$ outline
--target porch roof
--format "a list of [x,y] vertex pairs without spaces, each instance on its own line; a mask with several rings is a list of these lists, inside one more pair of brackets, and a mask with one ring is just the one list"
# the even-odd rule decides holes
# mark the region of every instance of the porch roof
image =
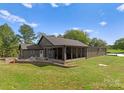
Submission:
[[24,49],[42,49],[42,47],[38,45],[32,44],[21,44],[19,48]]
[[[87,47],[89,46],[77,40],[68,39],[64,38],[52,37],[42,36],[41,40],[39,42],[41,42],[42,38],[45,38],[55,46],[78,46],[83,47]],[[38,43],[38,44],[39,44],[40,43]]]

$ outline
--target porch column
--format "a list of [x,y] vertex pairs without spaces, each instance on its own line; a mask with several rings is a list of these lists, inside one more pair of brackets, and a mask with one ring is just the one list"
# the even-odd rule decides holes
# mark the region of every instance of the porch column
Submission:
[[86,59],[89,57],[88,54],[89,53],[88,48],[85,48],[85,55]]
[[83,52],[81,47],[81,53],[80,57],[83,57],[82,52]]
[[78,48],[76,48],[76,58],[78,58]]
[[65,62],[66,58],[66,47],[64,45],[63,50],[63,59]]
[[73,59],[73,50],[71,46],[71,59]]
[[56,59],[58,59],[58,48],[56,48]]

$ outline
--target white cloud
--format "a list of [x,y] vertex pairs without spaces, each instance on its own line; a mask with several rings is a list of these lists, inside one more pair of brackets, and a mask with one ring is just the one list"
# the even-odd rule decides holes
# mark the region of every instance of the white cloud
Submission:
[[80,28],[76,27],[71,28],[74,30],[80,30]]
[[51,6],[54,7],[60,7],[55,3],[51,3]]
[[107,24],[107,22],[103,21],[99,23],[101,26],[106,26]]
[[26,23],[32,27],[37,27],[39,25],[35,23]]
[[25,19],[18,16],[12,14],[6,10],[2,10],[1,8],[0,13],[0,18],[2,18],[8,21],[12,22],[16,22],[20,24],[23,24],[24,23],[29,25],[33,27],[37,27],[39,25],[37,24],[32,22],[32,23],[25,20]]
[[68,6],[72,3],[51,3],[50,2],[51,6],[56,8],[62,6]]
[[65,6],[68,6],[72,3],[64,3]]
[[85,29],[82,31],[90,33],[94,31],[94,30],[89,29]]
[[118,8],[117,6],[117,10],[123,12],[124,12],[124,4],[121,4]]
[[30,3],[22,3],[22,5],[28,8],[32,8],[32,4]]
[[54,36],[55,34],[56,38],[59,34],[60,33],[53,33]]
[[81,30],[88,33],[95,32],[94,30],[90,29],[83,29],[76,27],[71,28],[74,30]]
[[56,37],[60,35],[64,35],[64,33],[55,33],[51,34],[56,36]]

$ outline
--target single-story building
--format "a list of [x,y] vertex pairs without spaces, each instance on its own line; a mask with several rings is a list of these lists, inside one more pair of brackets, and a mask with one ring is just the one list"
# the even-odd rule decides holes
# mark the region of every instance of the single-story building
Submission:
[[[38,43],[39,44],[34,45],[28,44],[21,44],[19,48],[20,49],[20,53],[19,58],[24,59],[26,59],[32,57],[42,57],[50,59],[60,60],[64,61],[72,59],[85,57],[87,58],[91,56],[104,55],[106,54],[106,48],[95,48],[87,47],[89,46],[77,40],[67,39],[63,38],[53,37],[42,36]],[[91,50],[91,54],[90,52]]]

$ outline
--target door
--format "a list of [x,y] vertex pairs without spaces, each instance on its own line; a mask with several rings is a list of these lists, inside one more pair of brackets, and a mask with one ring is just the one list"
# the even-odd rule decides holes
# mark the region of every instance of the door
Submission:
[[40,57],[43,57],[43,50],[40,50]]

